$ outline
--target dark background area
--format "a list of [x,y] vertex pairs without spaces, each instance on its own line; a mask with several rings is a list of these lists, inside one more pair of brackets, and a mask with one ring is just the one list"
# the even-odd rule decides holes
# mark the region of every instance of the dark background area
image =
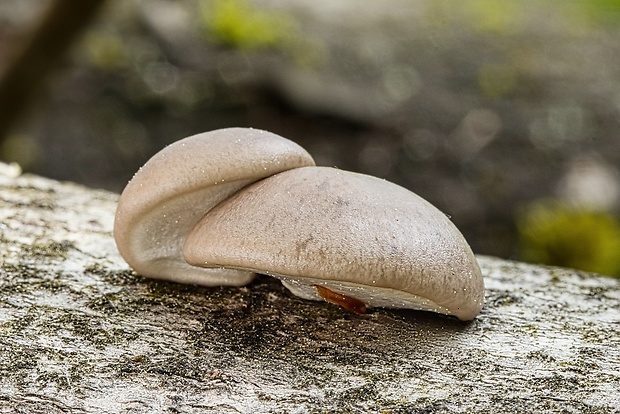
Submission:
[[[620,275],[620,226],[617,221],[620,190],[620,4],[609,0],[541,1],[475,0],[295,1],[285,0],[108,0],[32,95],[27,109],[0,139],[0,160],[18,163],[24,171],[119,192],[137,169],[165,145],[192,134],[232,125],[267,129],[300,143],[320,164],[375,175],[397,183],[423,196],[451,217],[477,253],[576,267],[613,275]],[[3,0],[0,4],[0,71],[7,71],[45,16],[52,0]]]

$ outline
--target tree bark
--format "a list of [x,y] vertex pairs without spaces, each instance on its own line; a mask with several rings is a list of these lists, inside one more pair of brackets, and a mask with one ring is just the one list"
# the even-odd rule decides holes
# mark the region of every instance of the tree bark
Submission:
[[463,413],[565,412],[614,413],[620,406],[620,281],[567,269],[536,266],[479,256],[487,288],[485,309],[471,324],[449,317],[416,311],[375,309],[360,316],[330,304],[307,301],[294,297],[275,280],[264,276],[247,287],[199,288],[145,279],[133,273],[117,253],[111,233],[117,195],[33,176],[0,177],[0,412],[33,413],[183,413],[310,412]]

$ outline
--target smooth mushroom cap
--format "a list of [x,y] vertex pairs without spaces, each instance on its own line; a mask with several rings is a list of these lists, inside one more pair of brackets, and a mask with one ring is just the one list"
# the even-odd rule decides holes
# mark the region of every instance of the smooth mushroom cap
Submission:
[[188,236],[184,249],[185,259],[195,266],[236,268],[280,277],[293,293],[308,299],[319,299],[315,285],[325,286],[334,291],[360,300],[369,306],[413,308],[454,315],[463,320],[473,319],[481,310],[484,293],[483,279],[477,262],[466,240],[445,214],[415,194],[395,184],[370,176],[324,167],[306,167],[283,172],[256,183],[223,202],[204,216]]
[[152,157],[135,175],[121,194],[115,215],[114,235],[119,252],[131,267],[141,275],[178,282],[205,285],[241,285],[249,283],[254,277],[254,273],[225,269],[204,269],[191,266],[184,261],[182,247],[190,230],[206,212],[242,188],[258,180],[292,168],[315,165],[312,157],[301,147],[291,141],[270,132],[245,128],[228,128],[192,136],[173,143]]

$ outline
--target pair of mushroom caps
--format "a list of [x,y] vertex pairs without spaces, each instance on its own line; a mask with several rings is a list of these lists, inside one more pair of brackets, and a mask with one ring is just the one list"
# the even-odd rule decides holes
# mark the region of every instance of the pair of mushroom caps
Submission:
[[453,315],[463,320],[473,319],[481,310],[484,293],[483,279],[476,259],[463,236],[445,215],[425,200],[400,186],[378,178],[337,169],[317,166],[305,150],[291,141],[266,131],[244,128],[228,128],[195,135],[173,143],[152,157],[134,176],[120,196],[115,218],[114,235],[120,254],[134,270],[143,276],[205,286],[226,285],[240,286],[250,283],[257,272],[277,277],[294,294],[303,298],[333,302],[359,313],[370,307],[410,308]]

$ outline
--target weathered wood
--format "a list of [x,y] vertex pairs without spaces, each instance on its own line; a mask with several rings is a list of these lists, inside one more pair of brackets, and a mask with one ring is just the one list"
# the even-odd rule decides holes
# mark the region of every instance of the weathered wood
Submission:
[[201,288],[147,280],[132,273],[117,254],[111,234],[116,195],[32,176],[0,177],[0,412],[48,413],[261,412],[507,412],[620,412],[620,281],[564,269],[534,266],[486,257],[479,258],[487,286],[486,304],[481,315],[471,323],[462,323],[453,318],[413,311],[374,310],[359,316],[329,304],[305,301],[294,297],[275,280],[265,277],[244,288]]

